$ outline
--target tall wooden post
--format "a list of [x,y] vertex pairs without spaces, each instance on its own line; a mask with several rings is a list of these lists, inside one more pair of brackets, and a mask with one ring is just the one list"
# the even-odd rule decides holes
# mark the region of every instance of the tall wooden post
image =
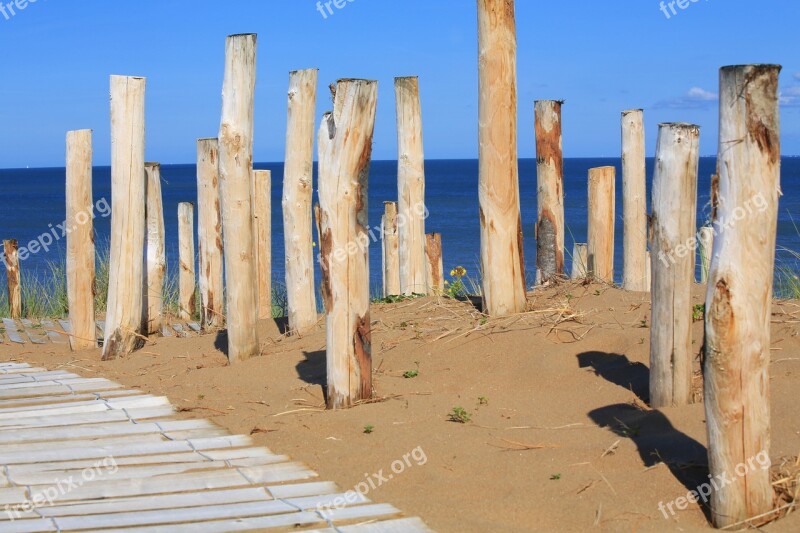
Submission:
[[313,207],[314,221],[320,248],[320,252],[317,254],[316,259],[318,261],[323,278],[319,288],[321,296],[323,300],[323,304],[330,299],[328,291],[328,287],[324,280],[325,272],[325,266],[323,262],[322,250],[321,249],[323,240],[322,225],[322,210],[318,201]]
[[385,210],[381,223],[382,237],[383,294],[384,297],[401,294],[400,271],[398,231],[398,224],[397,217],[398,211],[397,202],[384,202]]
[[479,80],[479,190],[481,237],[481,264],[483,276],[483,310],[494,317],[523,312],[526,307],[526,293],[522,227],[520,209],[517,146],[516,34],[514,0],[478,0]]
[[289,330],[298,333],[304,333],[318,322],[314,275],[314,256],[312,232],[313,154],[318,73],[317,68],[290,72],[288,99],[288,112],[282,205],[283,211],[285,254],[285,272]]
[[563,181],[564,177],[563,162],[561,114],[562,101],[545,100],[535,102],[534,108],[537,163],[537,183],[538,221],[536,227],[537,251],[537,279],[544,283],[564,275],[564,204]]
[[9,310],[12,319],[19,319],[22,315],[21,280],[18,252],[18,241],[15,239],[3,240],[4,254],[4,260],[7,271],[7,282]]
[[705,226],[699,229],[698,235],[699,239],[698,245],[700,258],[700,283],[703,284],[707,283],[708,279],[708,275],[710,268],[711,258],[713,247],[714,231],[712,226]]
[[[720,75],[720,197],[717,229],[706,300],[704,390],[707,425],[710,476],[728,475],[731,482],[713,491],[711,497],[712,520],[716,527],[725,527],[770,511],[773,507],[773,492],[769,468],[762,468],[770,450],[770,327],[780,179],[780,138],[778,82],[780,67],[772,65],[749,65],[722,68]],[[762,465],[742,471],[742,464],[752,464],[753,458],[763,460]]]
[[198,139],[197,146],[198,231],[199,269],[199,288],[201,304],[201,326],[205,332],[221,327],[224,321],[223,290],[223,257],[222,224],[220,206],[218,160],[219,146],[216,138]]
[[195,291],[196,287],[195,276],[194,220],[194,205],[189,202],[180,202],[178,206],[179,248],[179,319],[184,320],[192,320],[196,309],[196,302]]
[[431,293],[437,295],[443,294],[444,290],[444,274],[441,235],[440,233],[426,234],[426,244],[427,274],[427,282]]
[[652,188],[652,235],[651,248],[656,257],[652,265],[652,297],[650,355],[650,405],[655,408],[688,405],[692,400],[692,366],[694,357],[691,332],[692,316],[691,292],[694,281],[694,268],[698,166],[699,162],[699,127],[688,124],[660,124],[657,142],[655,171]]
[[584,243],[574,243],[573,248],[571,278],[574,279],[584,279],[589,275],[588,266],[588,245]]
[[418,77],[402,77],[395,80],[398,145],[398,218],[401,290],[403,294],[428,293],[425,260],[425,178],[422,123]]
[[608,166],[590,169],[588,183],[588,269],[591,276],[600,281],[613,284],[614,278],[615,199],[615,167]]
[[272,319],[272,292],[271,243],[271,170],[253,170],[253,200],[255,224],[255,251],[257,271],[258,299],[259,319]]
[[139,332],[142,326],[144,268],[145,212],[145,93],[146,79],[138,77],[111,76],[111,160],[112,212],[110,246],[109,286],[102,360],[108,360],[129,354],[144,343]]
[[163,306],[165,279],[166,275],[165,230],[162,199],[160,163],[145,163],[146,181],[146,229],[145,252],[146,259],[145,282],[145,300],[143,308],[143,331],[145,335],[155,334],[161,332],[164,325],[164,311]]
[[228,357],[231,364],[259,355],[260,349],[257,331],[258,309],[257,267],[254,255],[255,246],[251,184],[254,101],[256,58],[256,34],[230,35],[226,41],[226,59],[223,92],[222,116],[219,137],[219,163],[221,210],[223,223],[228,343]]
[[623,238],[623,288],[628,291],[645,292],[649,290],[646,277],[647,223],[645,138],[643,110],[626,110],[622,114],[622,166],[624,231]]
[[92,166],[92,131],[88,130],[68,131],[66,139],[66,227],[71,229],[67,234],[66,269],[68,306],[71,331],[69,338],[71,350],[94,349],[97,345],[95,315],[95,249],[93,225]]
[[327,406],[332,409],[347,407],[372,396],[371,328],[369,314],[369,282],[367,196],[368,176],[377,101],[377,82],[364,80],[341,80],[337,83],[333,113],[325,113],[319,132],[319,193],[321,212],[321,246],[323,283],[326,287],[323,293],[327,315],[326,327],[327,373]]

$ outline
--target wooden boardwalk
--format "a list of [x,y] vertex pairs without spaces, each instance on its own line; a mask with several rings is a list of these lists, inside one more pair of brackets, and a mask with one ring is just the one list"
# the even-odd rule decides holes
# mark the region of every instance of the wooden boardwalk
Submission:
[[86,378],[61,370],[50,371],[20,363],[0,363],[0,532],[121,531],[149,532],[240,531],[305,531],[355,533],[431,532],[419,518],[404,518],[392,505],[375,503],[352,491],[349,503],[334,483],[315,480],[317,474],[286,456],[278,455],[263,447],[255,447],[250,437],[232,434],[206,420],[177,420],[167,398],[143,394],[102,378]]
[[[16,320],[2,317],[0,327],[0,344],[7,342],[19,344],[46,344],[50,343],[57,344],[67,344],[71,328],[68,320],[55,320],[43,319],[39,321],[34,321],[27,319]],[[161,335],[165,337],[186,337],[202,335],[200,324],[193,321],[186,322],[174,322],[162,328]],[[97,341],[102,342],[104,333],[104,321],[98,320],[96,324]]]

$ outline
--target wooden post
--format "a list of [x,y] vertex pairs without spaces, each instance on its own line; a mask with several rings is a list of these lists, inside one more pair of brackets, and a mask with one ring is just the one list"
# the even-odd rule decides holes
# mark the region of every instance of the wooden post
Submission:
[[223,294],[223,255],[222,224],[220,208],[218,161],[218,142],[216,138],[198,139],[197,144],[198,232],[199,266],[199,288],[201,303],[201,326],[205,332],[221,327],[224,321]]
[[[714,525],[720,529],[773,510],[773,492],[769,468],[765,467],[770,451],[770,331],[780,176],[780,139],[778,81],[780,67],[772,64],[724,67],[720,74],[720,191],[719,214],[706,300],[704,390],[707,425],[710,476],[727,475],[731,482],[712,491],[711,512]],[[755,457],[762,463],[742,473],[742,464],[752,465]]]
[[109,286],[102,360],[109,360],[129,354],[144,344],[140,332],[142,324],[144,272],[145,208],[145,93],[146,79],[138,77],[111,76],[111,155],[112,211],[110,247]]
[[[323,239],[322,234],[322,211],[319,203],[315,203],[313,207],[314,220],[317,233],[317,239],[321,248]],[[315,258],[319,262],[321,273],[323,277],[323,281],[320,285],[319,290],[323,300],[323,303],[329,300],[328,287],[324,281],[324,277],[326,273],[325,269],[327,268],[322,261],[322,252],[320,251]]]
[[538,221],[536,227],[537,253],[537,278],[542,284],[564,275],[564,215],[562,129],[561,120],[562,101],[545,100],[535,102],[534,108],[537,163],[537,183]]
[[523,312],[526,307],[526,291],[522,228],[520,210],[517,146],[516,32],[513,0],[478,0],[479,66],[479,192],[481,235],[481,265],[483,277],[483,308],[490,316],[501,316]]
[[313,156],[318,69],[308,69],[289,73],[288,112],[282,205],[283,211],[285,254],[285,273],[289,328],[291,332],[302,333],[314,326],[318,321],[314,274],[314,256],[312,230]]
[[444,291],[444,276],[443,261],[441,237],[440,233],[426,234],[426,245],[425,249],[426,253],[427,271],[426,277],[430,292],[436,295],[441,295]]
[[699,127],[688,124],[661,124],[658,133],[655,170],[652,188],[652,234],[651,249],[655,255],[652,267],[652,298],[650,352],[650,405],[655,408],[688,405],[692,400],[693,359],[691,327],[692,323],[692,312],[691,294],[694,278],[697,184],[699,157]]
[[21,284],[21,279],[18,254],[18,241],[15,239],[3,240],[4,254],[4,258],[7,271],[7,282],[9,309],[11,319],[18,319],[22,317]]
[[590,169],[588,181],[588,260],[587,265],[590,276],[602,282],[613,283],[614,279],[615,184],[615,167],[608,166]]
[[258,308],[257,268],[254,255],[255,245],[251,183],[254,100],[256,57],[256,34],[230,35],[226,41],[226,59],[223,92],[222,116],[219,137],[219,164],[221,209],[223,225],[228,343],[228,357],[230,363],[236,363],[261,354],[257,330]]
[[195,278],[194,220],[194,205],[189,202],[180,202],[178,206],[179,248],[179,319],[188,321],[192,319],[196,310],[196,302],[195,291],[196,287]]
[[401,290],[403,294],[428,293],[425,256],[425,176],[421,108],[418,77],[401,77],[395,79],[396,104],[398,143],[398,218]]
[[149,335],[161,332],[164,325],[163,295],[166,275],[165,231],[162,201],[160,163],[145,163],[146,181],[146,230],[145,253],[146,258],[145,283],[145,302],[143,308],[143,334]]
[[624,230],[623,241],[623,288],[628,291],[645,292],[649,290],[646,277],[647,224],[645,139],[643,110],[629,110],[622,113],[622,165]]
[[92,131],[88,130],[68,131],[66,139],[66,227],[71,229],[67,234],[66,270],[69,317],[71,332],[69,339],[71,349],[75,351],[97,347],[97,339],[95,318],[95,251],[93,221],[92,170]]
[[258,300],[259,318],[263,320],[272,318],[272,280],[271,257],[271,170],[253,170],[253,178],[255,233],[255,252],[257,267]]
[[647,292],[651,292],[652,282],[652,261],[649,249],[646,253],[646,262],[645,264],[646,268],[645,270],[646,274],[646,282]]
[[714,231],[712,226],[704,226],[698,231],[699,240],[698,244],[701,264],[700,267],[700,284],[706,284],[708,280],[708,275],[710,268],[711,258],[713,247]]
[[573,248],[571,278],[574,279],[585,279],[588,275],[588,245],[584,243],[574,243]]
[[398,214],[397,202],[384,202],[385,209],[385,213],[382,218],[381,229],[382,227],[382,241],[383,293],[384,297],[401,294],[399,250],[397,214]]
[[327,314],[326,328],[327,372],[327,406],[332,409],[348,407],[360,400],[371,398],[372,391],[371,330],[369,314],[369,272],[368,249],[370,240],[367,216],[367,185],[377,98],[377,82],[364,80],[340,80],[336,87],[333,113],[325,113],[319,132],[319,193],[321,212],[321,248],[325,306]]

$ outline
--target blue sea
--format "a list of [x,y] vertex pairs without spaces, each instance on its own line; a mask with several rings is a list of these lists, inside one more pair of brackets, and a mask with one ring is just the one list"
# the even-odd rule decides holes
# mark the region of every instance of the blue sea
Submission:
[[[470,276],[476,276],[479,263],[478,160],[431,160],[426,163],[426,200],[430,215],[426,222],[426,231],[442,233],[445,272],[459,265],[464,266]],[[0,213],[0,239],[16,238],[22,246],[57,227],[65,219],[65,168],[60,168],[0,170],[0,200],[4,207]],[[619,281],[622,273],[622,190],[619,158],[574,158],[565,160],[565,208],[567,267],[568,272],[573,242],[585,242],[587,227],[587,176],[589,168],[608,165],[617,167],[617,191],[615,272]],[[179,202],[196,200],[195,165],[163,165],[162,170],[168,265],[175,272],[178,253],[177,207]],[[800,251],[800,235],[792,218],[800,218],[800,196],[791,185],[800,181],[800,158],[784,158],[782,162],[782,181],[784,195],[781,199],[778,232],[778,263],[795,266],[788,250]],[[534,227],[536,220],[536,161],[523,158],[520,162],[520,183],[526,265],[530,282],[534,278],[536,254]],[[397,161],[373,161],[369,181],[369,222],[372,227],[379,227],[384,201],[397,199],[396,179]],[[273,278],[282,282],[284,274],[281,202],[283,165],[279,163],[262,163],[255,167],[272,170]],[[54,240],[53,245],[26,258],[20,266],[23,271],[40,275],[48,271],[48,263],[64,261],[65,239]],[[715,171],[716,158],[701,158],[698,193],[698,224],[709,219],[710,175]],[[94,203],[111,202],[110,167],[95,167],[93,174]],[[381,248],[378,242],[370,248],[371,287],[375,294],[381,285]],[[101,246],[108,241],[111,217],[102,217],[103,211],[98,209],[95,221],[96,241]],[[653,160],[648,159],[648,181],[652,180]],[[5,276],[1,276],[0,286],[5,284]]]

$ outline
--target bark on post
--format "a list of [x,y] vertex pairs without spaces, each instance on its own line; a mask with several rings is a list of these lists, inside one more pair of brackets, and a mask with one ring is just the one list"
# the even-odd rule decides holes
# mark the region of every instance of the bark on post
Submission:
[[398,223],[397,221],[398,209],[396,202],[384,202],[385,212],[382,218],[381,228],[382,232],[382,255],[383,277],[383,296],[400,295],[401,293],[399,252],[398,231]]
[[195,291],[196,287],[195,276],[194,220],[194,205],[189,202],[181,202],[178,206],[179,246],[179,319],[184,320],[191,320],[196,310],[196,300]]
[[650,355],[650,405],[655,408],[688,405],[692,400],[693,354],[691,333],[692,315],[691,293],[694,282],[694,268],[698,164],[699,160],[699,127],[688,124],[663,124],[659,127],[652,195],[652,234],[651,249],[656,259],[652,266],[652,297]]
[[289,331],[302,334],[315,325],[318,319],[314,277],[314,257],[312,229],[313,153],[318,72],[315,68],[290,73],[288,100],[288,112],[282,205],[283,211],[285,250],[285,269]]
[[646,280],[647,292],[652,292],[652,263],[651,254],[649,250],[646,253]]
[[320,266],[321,275],[323,279],[319,287],[320,294],[323,300],[323,304],[329,300],[328,286],[325,282],[325,279],[327,268],[323,262],[321,249],[323,240],[322,233],[321,218],[322,220],[322,211],[319,203],[315,203],[313,207],[314,218],[317,235],[317,240],[319,244],[320,250],[317,255],[316,258]]
[[377,99],[377,82],[364,80],[339,80],[336,89],[333,113],[325,113],[319,132],[319,184],[322,267],[326,313],[327,381],[327,406],[332,409],[348,407],[358,401],[370,398],[372,393],[371,331],[369,313],[369,273],[368,250],[370,240],[367,216],[367,186]]
[[726,527],[773,510],[773,493],[769,468],[749,468],[742,474],[740,465],[760,459],[763,465],[770,456],[770,326],[780,180],[780,139],[778,81],[780,67],[772,65],[723,67],[720,74],[720,191],[719,214],[706,301],[704,377],[710,476],[729,475],[731,482],[714,490],[711,496],[711,514],[715,527]]
[[216,138],[198,140],[197,147],[198,228],[199,270],[199,288],[201,304],[201,326],[204,331],[213,330],[223,326],[224,319],[223,294],[223,243],[219,185],[218,158],[219,145]]
[[272,319],[272,286],[271,249],[271,170],[253,170],[254,213],[255,225],[255,252],[257,267],[257,274],[259,319]]
[[398,149],[398,217],[401,290],[403,294],[428,293],[426,273],[425,250],[425,178],[422,121],[418,77],[402,77],[395,79]]
[[700,259],[700,283],[703,284],[707,283],[710,267],[714,236],[714,231],[712,226],[704,226],[698,231],[699,241],[698,243]]
[[112,212],[110,246],[109,286],[102,360],[110,360],[129,354],[143,345],[143,339],[140,333],[142,326],[144,272],[145,208],[146,177],[145,172],[145,79],[137,77],[111,76],[111,162]]
[[622,165],[624,230],[623,239],[623,288],[628,291],[645,292],[649,290],[647,283],[646,268],[647,234],[646,175],[645,136],[643,116],[643,110],[629,110],[622,113]]
[[21,287],[21,280],[18,253],[18,241],[15,239],[3,240],[4,254],[4,259],[7,271],[7,283],[10,318],[15,319],[21,318],[22,314]]
[[149,335],[161,332],[164,325],[163,295],[166,275],[165,231],[162,199],[160,165],[156,163],[145,163],[146,183],[146,233],[145,248],[146,264],[144,288],[145,292],[145,301],[143,307],[143,334]]
[[429,289],[432,294],[439,295],[443,294],[444,290],[444,276],[443,261],[441,237],[440,233],[426,234],[426,248],[427,272],[426,276]]
[[589,169],[588,188],[588,260],[587,265],[590,276],[602,282],[613,283],[614,279],[615,182],[615,167],[608,166]]
[[501,316],[523,312],[526,307],[526,289],[519,193],[517,143],[516,38],[514,0],[478,0],[479,80],[479,190],[481,237],[481,265],[483,276],[483,308],[490,316]]
[[223,87],[222,115],[219,136],[219,163],[221,210],[223,223],[227,321],[229,362],[233,364],[261,354],[257,331],[258,305],[257,269],[254,253],[255,247],[251,185],[254,101],[256,58],[256,34],[230,35],[226,41],[226,60]]
[[95,249],[93,225],[92,170],[92,131],[88,130],[68,131],[66,139],[66,227],[71,229],[67,234],[66,270],[69,317],[71,332],[69,339],[71,350],[94,349],[97,345],[95,315]]
[[574,243],[572,257],[572,262],[571,279],[585,279],[588,275],[588,245],[584,243]]
[[561,112],[562,102],[547,100],[534,102],[537,164],[537,184],[538,220],[536,228],[537,252],[537,279],[544,283],[563,276],[564,272],[564,222],[563,163]]

